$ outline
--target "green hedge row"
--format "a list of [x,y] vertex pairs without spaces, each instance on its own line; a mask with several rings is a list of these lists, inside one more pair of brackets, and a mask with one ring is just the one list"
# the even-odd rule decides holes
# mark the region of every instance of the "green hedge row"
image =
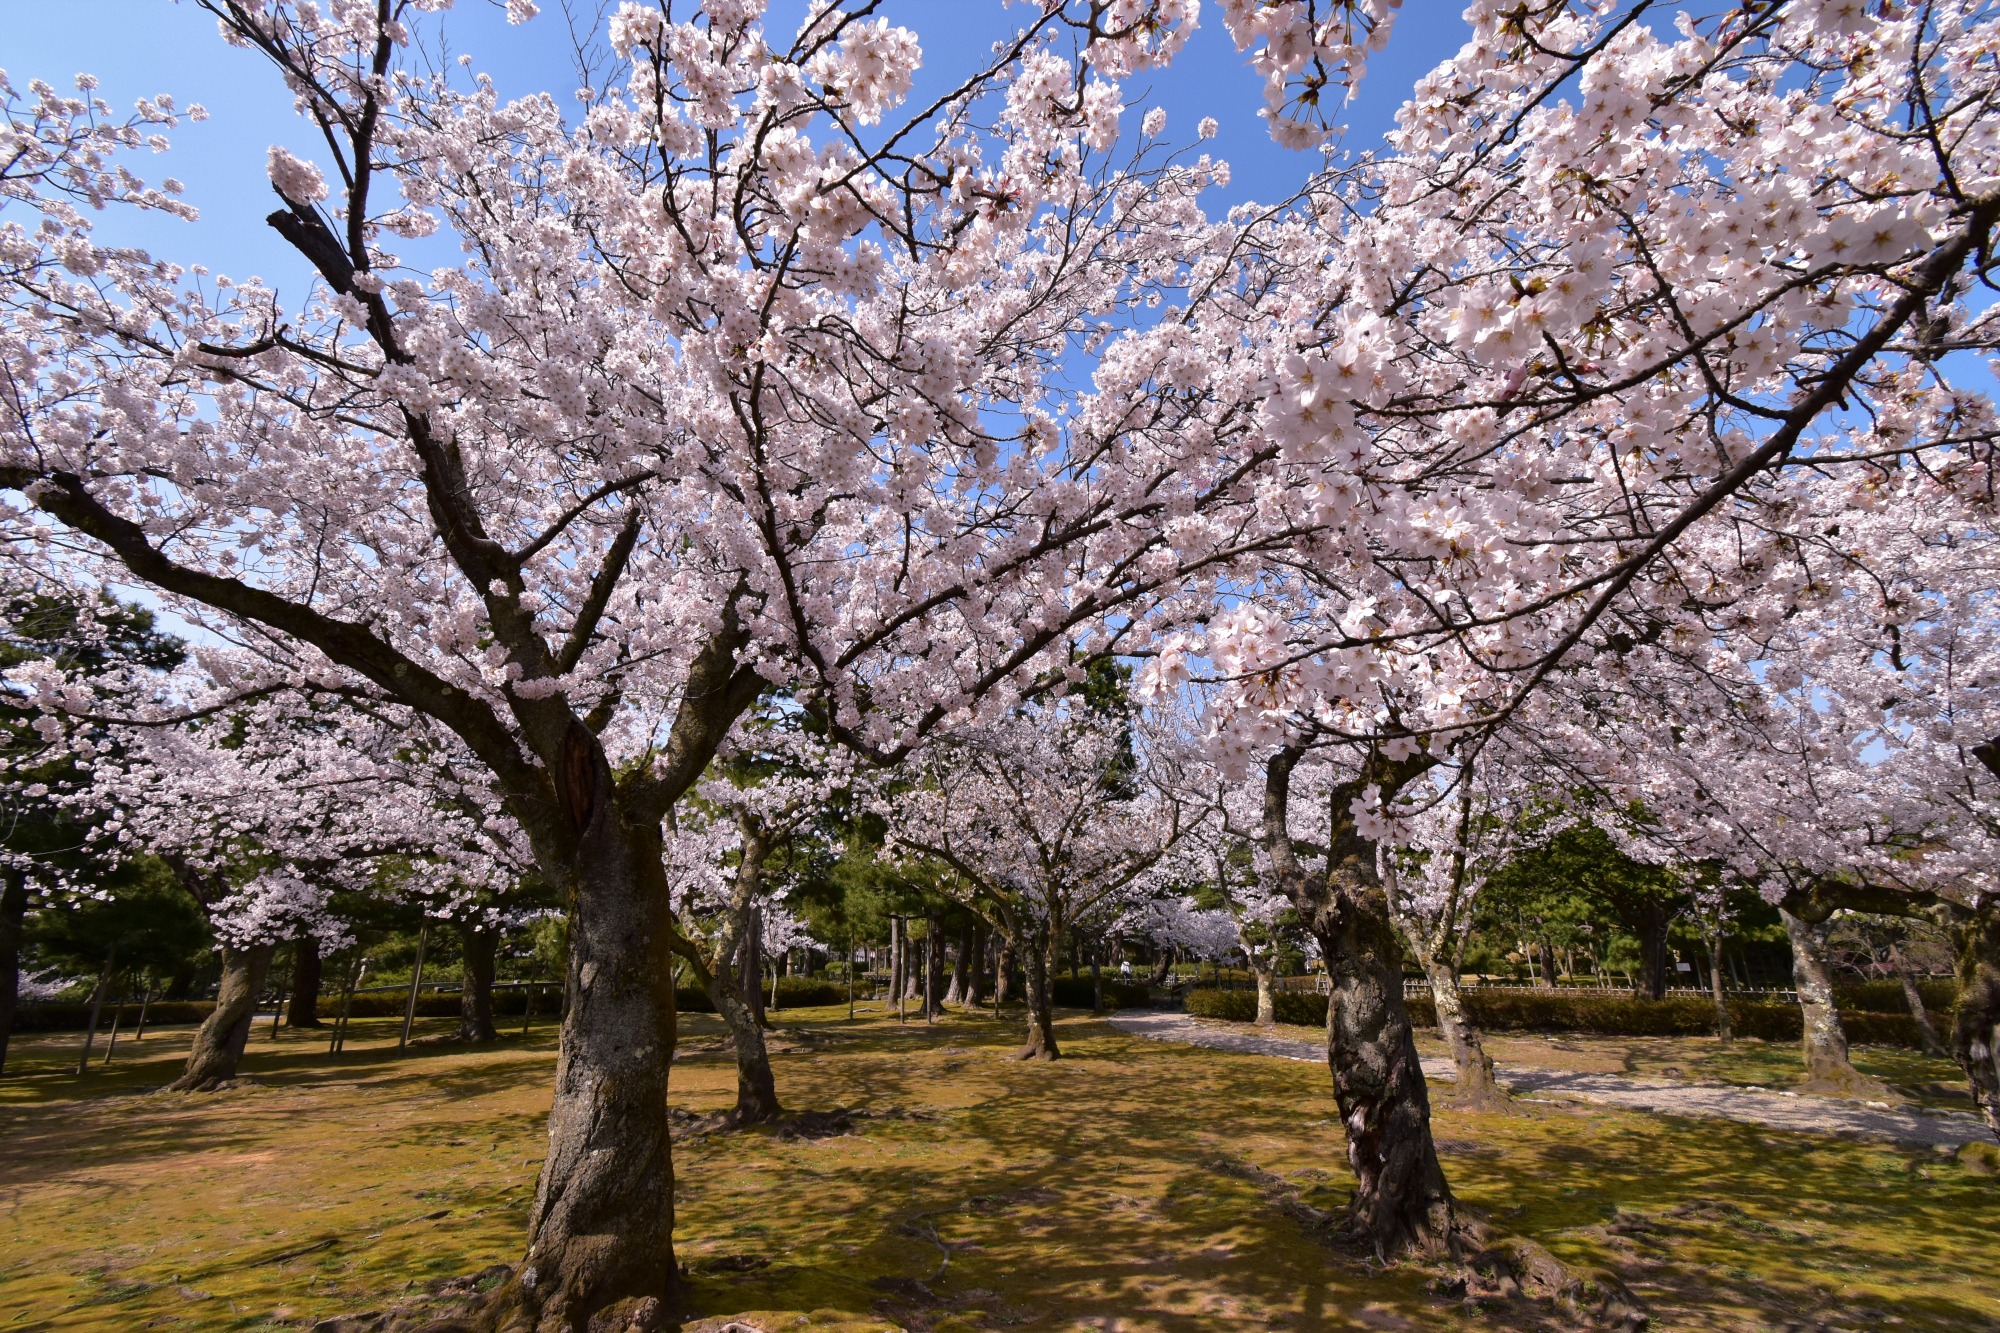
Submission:
[[[1090,976],[1069,977],[1060,975],[1051,981],[1051,997],[1056,1007],[1092,1009],[1095,1001],[1095,987]],[[1105,977],[1102,982],[1104,1004],[1109,1009],[1145,1007],[1150,1001],[1149,987],[1141,983]]]
[[[1844,1014],[1854,1012],[1908,1015],[1907,1004],[1901,982],[1897,980],[1875,980],[1863,982],[1839,984],[1835,987],[1836,999]],[[1927,1009],[1935,1013],[1947,1013],[1956,1010],[1958,987],[1954,979],[1919,981],[1919,992]]]
[[[1558,1031],[1623,1036],[1700,1036],[1714,1033],[1714,1011],[1712,1001],[1684,995],[1653,1001],[1613,996],[1568,994],[1524,989],[1474,988],[1463,992],[1468,1015],[1480,1028],[1493,1031]],[[1802,1035],[1802,1017],[1798,1005],[1730,1001],[1731,1021],[1736,1035],[1779,1041],[1797,1041]],[[1907,1013],[1843,1011],[1843,1024],[1850,1042],[1921,1048],[1915,1022]],[[1247,1022],[1255,1019],[1256,997],[1254,991],[1204,989],[1189,992],[1186,1011],[1197,1016]],[[1277,1021],[1323,1027],[1326,1015],[1326,997],[1312,993],[1280,992],[1273,997]],[[1407,1001],[1412,1021],[1421,1026],[1436,1026],[1435,1006],[1427,995]],[[1933,1022],[1947,1021],[1941,1012]]]

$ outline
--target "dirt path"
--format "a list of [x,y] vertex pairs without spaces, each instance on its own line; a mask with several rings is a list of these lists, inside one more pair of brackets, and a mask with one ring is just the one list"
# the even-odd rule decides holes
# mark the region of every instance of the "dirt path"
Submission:
[[[1919,1113],[1828,1098],[1716,1084],[1699,1084],[1501,1065],[1500,1080],[1516,1093],[1565,1097],[1642,1111],[1727,1119],[1791,1131],[1840,1134],[1935,1148],[1991,1141],[1981,1124],[1970,1116]],[[1311,1062],[1324,1059],[1316,1043],[1232,1027],[1203,1024],[1178,1013],[1127,1010],[1107,1019],[1118,1030],[1157,1040],[1182,1042],[1214,1049]],[[1449,1082],[1455,1075],[1449,1060],[1428,1056],[1423,1062],[1427,1078]]]

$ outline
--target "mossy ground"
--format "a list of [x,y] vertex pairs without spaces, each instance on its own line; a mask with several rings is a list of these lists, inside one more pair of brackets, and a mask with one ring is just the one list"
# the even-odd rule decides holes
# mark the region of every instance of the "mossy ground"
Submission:
[[[1064,1062],[1023,1066],[1000,1058],[1019,1040],[1015,1024],[958,1015],[933,1027],[840,1009],[780,1013],[779,1091],[791,1108],[866,1107],[851,1136],[789,1141],[767,1131],[699,1138],[677,1149],[680,1250],[696,1315],[761,1312],[765,1328],[1484,1329],[1556,1326],[1512,1308],[1477,1312],[1426,1292],[1420,1268],[1381,1269],[1329,1248],[1297,1220],[1297,1202],[1330,1209],[1345,1195],[1344,1147],[1323,1068],[1131,1039],[1079,1014],[1063,1020]],[[74,1077],[75,1037],[17,1038],[0,1113],[0,1330],[267,1329],[392,1305],[446,1278],[514,1261],[539,1162],[553,1055],[551,1031],[491,1048],[394,1050],[395,1021],[371,1020],[330,1060],[320,1036],[255,1034],[241,1087],[201,1097],[139,1095],[167,1081],[186,1047],[186,1031],[150,1033],[105,1071]],[[1935,1154],[1725,1124],[1539,1104],[1511,1117],[1438,1110],[1436,1129],[1455,1192],[1506,1230],[1536,1238],[1572,1266],[1612,1269],[1653,1306],[1655,1329],[2000,1329],[1992,1240],[2000,1231],[2000,1187]],[[726,1106],[734,1070],[713,1018],[690,1016],[673,1099],[695,1113]]]

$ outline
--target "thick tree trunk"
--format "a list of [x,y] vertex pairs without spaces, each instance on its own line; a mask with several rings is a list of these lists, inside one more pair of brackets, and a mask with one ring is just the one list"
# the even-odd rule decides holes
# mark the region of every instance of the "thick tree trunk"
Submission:
[[1900,981],[1910,1013],[1918,1031],[1923,1050],[1927,1055],[1947,1056],[1951,1054],[1930,1019],[1917,981],[1904,960],[1899,947],[1892,941],[1888,946],[1888,958]]
[[26,876],[16,869],[9,869],[0,873],[0,1073],[4,1073],[9,1041],[18,1002],[21,945],[27,900]]
[[293,940],[293,970],[291,994],[285,1026],[292,1028],[319,1028],[324,1026],[318,1014],[318,1003],[322,982],[322,961],[317,938],[305,933]]
[[1555,955],[1552,945],[1546,940],[1537,941],[1536,954],[1542,987],[1553,989],[1558,985],[1558,973]]
[[1638,921],[1641,953],[1641,969],[1640,990],[1643,998],[1658,1000],[1665,998],[1669,964],[1669,932],[1672,918],[1664,905],[1648,902]]
[[1273,991],[1274,970],[1267,966],[1258,966],[1253,962],[1253,968],[1256,984],[1256,1024],[1260,1026],[1274,1026],[1276,1021]]
[[1497,1080],[1492,1059],[1485,1050],[1478,1030],[1466,1014],[1456,969],[1446,962],[1433,958],[1426,963],[1426,972],[1441,1032],[1453,1056],[1456,1074],[1452,1098],[1463,1107],[1485,1108],[1507,1106],[1510,1099]]
[[987,932],[975,924],[967,930],[964,946],[967,955],[961,960],[965,979],[962,995],[962,1001],[967,1010],[979,1010],[983,1000],[984,960],[984,946]]
[[1027,1015],[1027,1039],[1015,1056],[1022,1060],[1056,1060],[1060,1055],[1054,1030],[1049,956],[1045,940],[1029,939],[1019,951],[1024,966]]
[[1286,748],[1268,761],[1263,813],[1264,839],[1274,868],[1319,941],[1329,981],[1327,1036],[1328,1062],[1356,1183],[1347,1218],[1347,1233],[1384,1259],[1395,1254],[1448,1252],[1458,1247],[1462,1225],[1438,1159],[1430,1128],[1430,1105],[1402,987],[1402,949],[1385,890],[1376,874],[1376,848],[1344,813],[1373,785],[1388,798],[1435,762],[1422,754],[1395,761],[1371,753],[1359,778],[1329,793],[1328,808],[1338,813],[1323,876],[1308,873],[1298,860],[1289,832],[1290,775],[1303,750]]
[[482,930],[467,922],[461,924],[460,933],[463,968],[459,1025],[454,1041],[465,1043],[482,1043],[498,1040],[498,1034],[494,1022],[493,991],[498,932],[490,929]]
[[[673,1251],[674,1191],[666,1096],[676,1033],[671,946],[673,933],[657,823],[620,820],[610,801],[599,798],[576,855],[566,979],[569,999],[563,1022],[547,1150],[529,1222],[529,1247],[515,1283],[502,1296],[514,1309],[502,1328],[559,1333],[591,1328],[658,1328],[675,1301],[678,1274]],[[609,787],[609,776],[600,769],[598,793]]]
[[1977,917],[1957,923],[1960,994],[1952,1054],[1967,1074],[1977,1106],[1989,1130],[2000,1139],[2000,907],[1989,901]]
[[1349,900],[1325,915],[1319,935],[1330,978],[1328,1017],[1328,1060],[1357,1183],[1349,1211],[1349,1231],[1372,1244],[1381,1257],[1407,1251],[1434,1252],[1449,1246],[1455,1226],[1453,1201],[1436,1154],[1430,1128],[1428,1095],[1403,994],[1399,943],[1379,889],[1371,894],[1343,894]]
[[945,987],[945,944],[942,921],[938,915],[933,914],[927,919],[926,966],[924,997],[928,1016],[937,1017],[944,1013],[943,999]]
[[174,1091],[213,1091],[227,1085],[235,1076],[249,1035],[258,997],[264,986],[276,946],[262,943],[245,949],[223,948],[222,975],[215,1007],[198,1031],[183,1074],[169,1088]]
[[964,1004],[972,931],[971,926],[966,926],[961,931],[951,962],[949,979],[944,994],[943,1001],[947,1008]]
[[1780,914],[1792,945],[1795,981],[1803,1018],[1802,1053],[1808,1077],[1801,1090],[1834,1096],[1885,1099],[1891,1095],[1883,1084],[1862,1074],[1853,1067],[1839,1013],[1827,953],[1827,925],[1823,922],[1809,923],[1781,909]]
[[728,907],[722,918],[714,948],[715,965],[706,976],[706,992],[729,1031],[737,1062],[737,1101],[728,1118],[731,1125],[742,1126],[765,1122],[782,1114],[764,1035],[765,1028],[749,997],[761,994],[760,977],[732,973],[732,965],[740,967],[752,958],[750,942],[760,925],[756,901],[761,889],[761,869],[770,850],[762,825],[756,818],[745,813],[737,818],[742,839],[742,852]]
[[1173,958],[1171,950],[1161,945],[1158,951],[1159,955],[1155,969],[1150,979],[1150,986],[1155,988],[1164,987],[1170,978]]
[[1016,958],[1016,950],[1013,937],[1009,935],[1002,937],[996,960],[994,1001],[996,1009],[1011,1002]]
[[1733,1039],[1732,1025],[1725,991],[1723,965],[1723,939],[1719,931],[1711,937],[1710,984],[1716,1018],[1718,1041],[1727,1046]]

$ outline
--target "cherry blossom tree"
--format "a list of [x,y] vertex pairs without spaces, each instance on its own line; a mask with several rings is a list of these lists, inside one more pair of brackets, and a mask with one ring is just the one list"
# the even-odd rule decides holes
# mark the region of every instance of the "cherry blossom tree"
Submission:
[[942,863],[956,874],[942,885],[1004,935],[1023,965],[1029,1030],[1018,1059],[1058,1059],[1050,984],[1067,934],[1094,921],[1106,927],[1138,896],[1153,894],[1152,876],[1180,840],[1207,816],[1199,788],[1185,780],[1171,728],[1141,726],[1083,705],[1060,702],[1025,706],[1009,717],[956,731],[935,743],[918,759],[922,781],[877,805],[888,826],[892,848]]

